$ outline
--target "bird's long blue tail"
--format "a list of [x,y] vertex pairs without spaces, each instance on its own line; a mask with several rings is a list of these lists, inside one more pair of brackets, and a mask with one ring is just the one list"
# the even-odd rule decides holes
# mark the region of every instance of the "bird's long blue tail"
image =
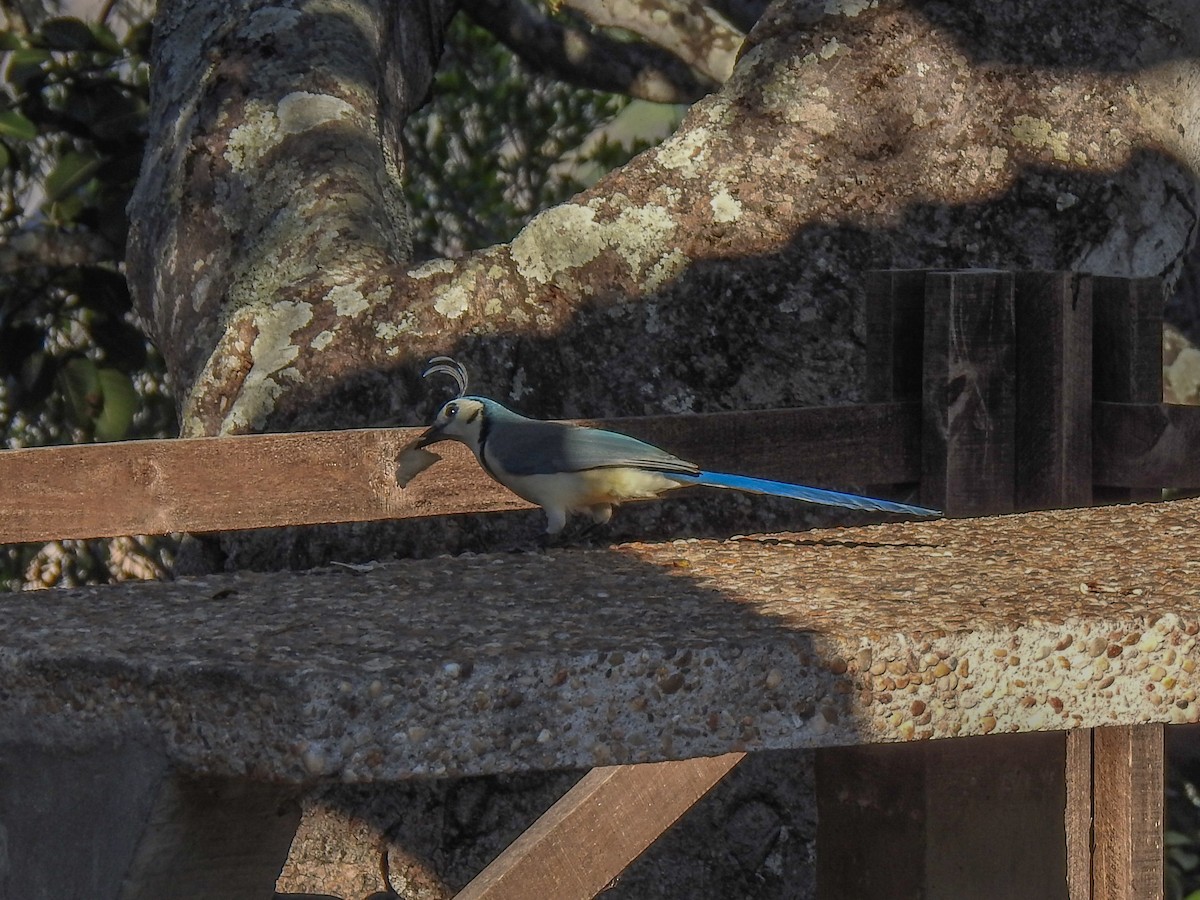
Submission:
[[698,476],[676,476],[681,483],[694,484],[790,498],[818,504],[870,511],[880,511],[925,516],[941,516],[941,511],[913,505],[788,483],[737,475],[712,472],[700,472]]

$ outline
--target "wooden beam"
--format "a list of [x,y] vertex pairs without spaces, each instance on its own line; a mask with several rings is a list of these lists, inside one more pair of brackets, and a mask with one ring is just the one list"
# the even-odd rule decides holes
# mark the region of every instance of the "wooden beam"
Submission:
[[1094,840],[1093,875],[1093,896],[1099,900],[1162,900],[1164,893],[1164,726],[1160,724],[1102,727],[1093,730]]
[[1096,401],[1094,405],[1094,477],[1097,484],[1123,488],[1154,489],[1200,487],[1200,457],[1194,451],[1200,444],[1200,406],[1159,403],[1125,403]]
[[[509,510],[530,506],[488,479],[463,445],[447,442],[433,448],[446,459],[401,489],[395,481],[396,457],[422,430],[406,428],[127,442],[0,451],[0,543],[176,532],[204,532]],[[849,487],[862,484],[912,482],[919,477],[920,429],[916,404],[873,405],[616,419],[597,423],[650,441],[704,466],[728,469],[734,459],[740,473],[776,478],[796,472],[820,486]]]
[[589,900],[598,894],[665,831],[739,763],[745,754],[735,752],[716,757],[636,765],[622,765],[593,769],[456,896],[456,900],[525,900],[538,897],[557,900]]

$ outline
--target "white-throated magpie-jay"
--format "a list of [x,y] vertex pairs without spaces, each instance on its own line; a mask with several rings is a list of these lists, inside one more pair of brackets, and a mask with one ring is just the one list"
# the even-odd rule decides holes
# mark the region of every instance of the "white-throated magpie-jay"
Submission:
[[420,449],[443,440],[456,440],[468,445],[491,478],[524,499],[543,508],[548,518],[547,532],[552,535],[562,531],[569,513],[588,513],[597,524],[609,521],[614,507],[623,501],[652,498],[679,487],[704,486],[784,497],[852,509],[929,516],[940,515],[939,511],[912,505],[771,480],[705,471],[655,446],[618,432],[527,418],[488,398],[466,395],[467,377],[461,365],[446,356],[432,359],[424,374],[447,373],[457,381],[460,395],[442,406],[432,425],[414,445]]

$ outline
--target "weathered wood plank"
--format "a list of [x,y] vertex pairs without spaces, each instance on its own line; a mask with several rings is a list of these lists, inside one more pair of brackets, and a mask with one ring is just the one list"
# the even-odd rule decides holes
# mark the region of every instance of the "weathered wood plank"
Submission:
[[[1094,329],[1093,346],[1094,400],[1127,403],[1159,403],[1163,400],[1162,367],[1163,290],[1161,280],[1156,278],[1134,279],[1094,276],[1092,280]],[[1121,502],[1156,499],[1161,495],[1157,489],[1111,489],[1104,487],[1094,491],[1097,502]]]
[[988,515],[1013,511],[1015,495],[1015,431],[1016,407],[1014,281],[1012,272],[984,271],[930,273],[926,280],[923,411],[921,502],[953,516]]
[[[487,478],[463,446],[447,442],[434,448],[446,458],[401,490],[394,478],[397,455],[421,430],[408,428],[130,442],[0,451],[0,543],[190,531],[203,532],[516,509],[529,506]],[[919,416],[915,404],[876,405],[617,419],[596,423],[645,438],[703,466],[770,478],[795,473],[822,486],[851,487],[857,484],[914,481],[919,477]]]
[[593,769],[457,895],[457,900],[527,900],[532,897],[560,900],[589,900],[597,894],[742,760],[745,754],[735,752],[720,756],[673,762],[613,766]]
[[417,428],[150,441],[17,450],[0,453],[0,483],[7,485],[0,500],[0,541],[10,542],[188,531],[200,532],[427,515],[456,511],[512,508],[522,503],[468,466],[466,448],[450,447],[436,478],[420,478],[404,491],[395,482],[395,460],[403,446],[418,433]]
[[1026,510],[1088,506],[1092,500],[1092,365],[1093,359],[1091,282],[1089,277],[1063,272],[1023,272],[1016,275],[1016,385],[1017,389],[1015,509]]
[[1094,775],[1094,825],[1093,896],[1107,900],[1160,900],[1164,895],[1164,726],[1159,724],[1095,728],[1093,733]]
[[1065,822],[1067,887],[1069,900],[1092,900],[1092,842],[1093,758],[1092,747],[1093,731],[1089,729],[1073,729],[1066,734],[1065,780],[1066,796]]
[[1200,455],[1195,451],[1200,445],[1200,407],[1165,403],[1121,403],[1096,401],[1094,405],[1094,476],[1095,484],[1138,489],[1191,488],[1200,486]]
[[893,270],[870,270],[865,275],[866,295],[865,317],[867,360],[866,397],[871,402],[887,402],[898,399],[919,400],[922,392],[922,352],[924,336],[924,315],[926,270]]

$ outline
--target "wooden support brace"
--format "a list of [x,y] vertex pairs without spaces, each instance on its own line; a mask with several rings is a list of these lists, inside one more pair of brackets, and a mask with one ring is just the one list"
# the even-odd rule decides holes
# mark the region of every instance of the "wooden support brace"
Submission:
[[1162,900],[1164,893],[1164,728],[1161,723],[1132,726],[1113,726],[1093,729],[1093,878],[1092,897],[1096,900]]
[[531,898],[553,898],[557,900],[591,900],[619,875],[622,871],[742,760],[745,754],[736,752],[710,758],[597,768],[592,770],[457,895],[457,900],[527,900]]

